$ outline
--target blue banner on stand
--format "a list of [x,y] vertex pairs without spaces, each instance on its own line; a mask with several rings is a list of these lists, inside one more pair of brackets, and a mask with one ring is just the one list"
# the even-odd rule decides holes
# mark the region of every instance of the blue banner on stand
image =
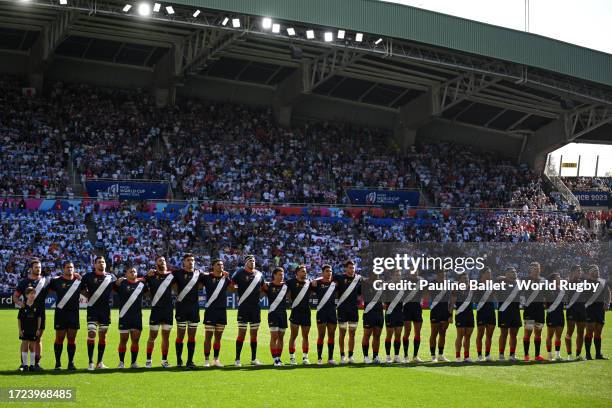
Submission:
[[572,191],[573,195],[579,200],[581,206],[592,207],[610,207],[611,194],[605,191],[593,190],[589,191]]
[[126,181],[102,180],[92,180],[86,182],[86,187],[88,195],[92,197],[107,199],[136,200],[161,199],[166,199],[168,195],[169,185],[167,182]]
[[352,204],[359,205],[366,205],[386,207],[397,207],[401,205],[414,207],[419,205],[420,194],[418,190],[394,190],[372,189],[347,189],[347,194]]

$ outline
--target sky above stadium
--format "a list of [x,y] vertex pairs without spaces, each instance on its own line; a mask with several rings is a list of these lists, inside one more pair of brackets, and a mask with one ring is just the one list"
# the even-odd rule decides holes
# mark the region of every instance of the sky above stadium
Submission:
[[[612,54],[612,0],[529,0],[529,32],[549,37]],[[525,31],[525,6],[526,0],[378,0],[408,5],[513,29]]]

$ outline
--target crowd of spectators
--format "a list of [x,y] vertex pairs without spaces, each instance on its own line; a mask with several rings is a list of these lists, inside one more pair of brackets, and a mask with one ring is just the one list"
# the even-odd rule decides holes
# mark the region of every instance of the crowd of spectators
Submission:
[[93,263],[94,249],[92,244],[87,238],[87,231],[84,215],[79,208],[71,207],[64,211],[28,211],[24,210],[0,211],[0,288],[13,287],[18,279],[27,273],[29,259],[35,257],[40,258],[45,268],[46,273],[57,274],[61,269],[63,261],[72,260],[81,271]]
[[612,192],[612,177],[563,177],[562,180],[570,190],[577,191],[592,190]]
[[[136,264],[142,273],[153,266],[156,254],[166,254],[172,265],[179,266],[182,252],[195,251],[201,265],[209,265],[213,257],[223,258],[229,270],[239,266],[245,254],[255,254],[263,271],[269,273],[275,265],[291,270],[303,262],[312,274],[317,274],[322,263],[330,263],[338,270],[347,258],[356,258],[373,242],[593,242],[612,221],[609,214],[556,211],[560,208],[543,192],[542,179],[527,168],[477,148],[444,143],[422,143],[402,152],[396,150],[385,132],[345,124],[317,122],[284,129],[276,124],[270,109],[183,99],[175,106],[158,110],[144,91],[97,88],[85,85],[53,84],[39,97],[23,95],[17,79],[0,80],[0,196],[37,197],[72,196],[72,182],[67,172],[71,167],[81,182],[93,178],[166,180],[187,200],[203,200],[184,211],[159,217],[151,212],[146,203],[123,202],[114,207],[101,209],[99,204],[86,200],[78,207],[33,212],[25,210],[25,201],[3,201],[0,213],[0,289],[13,286],[18,276],[25,274],[29,257],[41,257],[46,272],[59,273],[62,261],[71,258],[82,272],[90,270],[95,253],[105,253],[112,271],[121,273],[127,264]],[[348,187],[397,188],[421,188],[436,209],[370,209],[355,211],[334,204],[350,204],[346,192]],[[271,205],[290,203],[328,204],[325,211],[313,205],[306,215],[287,215]],[[236,206],[213,203],[234,202]]]

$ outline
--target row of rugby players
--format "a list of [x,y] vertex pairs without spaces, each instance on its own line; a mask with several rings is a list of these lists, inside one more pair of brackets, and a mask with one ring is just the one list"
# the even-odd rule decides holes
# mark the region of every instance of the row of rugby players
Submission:
[[[138,344],[142,329],[142,297],[147,291],[151,297],[150,330],[147,345],[146,367],[152,367],[151,357],[156,338],[161,328],[162,367],[169,367],[168,359],[169,337],[175,315],[177,323],[176,352],[178,366],[183,366],[183,341],[187,333],[187,368],[195,368],[193,360],[197,327],[200,321],[198,290],[204,287],[208,296],[204,312],[205,335],[205,366],[209,366],[211,349],[213,353],[213,365],[222,366],[219,356],[222,335],[226,324],[226,291],[237,290],[239,298],[235,365],[241,366],[240,357],[247,329],[250,333],[251,364],[260,365],[257,355],[257,337],[260,321],[260,297],[263,292],[269,299],[268,321],[271,337],[270,350],[276,366],[280,366],[285,330],[290,327],[289,351],[291,364],[296,364],[295,343],[301,331],[303,363],[308,365],[309,331],[311,324],[309,296],[313,291],[318,301],[316,317],[318,333],[317,340],[318,364],[322,363],[324,341],[327,333],[328,363],[334,364],[335,331],[338,326],[341,363],[352,363],[362,277],[356,274],[354,262],[346,261],[344,274],[332,275],[332,266],[324,265],[321,278],[308,281],[305,266],[298,266],[294,278],[284,281],[284,269],[275,268],[271,282],[264,282],[262,274],[255,269],[255,257],[245,257],[245,264],[230,277],[220,260],[213,261],[212,272],[202,273],[196,269],[193,254],[184,254],[182,269],[169,273],[164,256],[156,257],[156,268],[139,280],[135,267],[128,268],[124,277],[118,278],[106,272],[106,263],[103,257],[96,257],[94,271],[82,277],[75,273],[72,262],[65,262],[62,276],[52,279],[42,277],[40,260],[32,260],[28,277],[19,284],[14,295],[15,304],[25,306],[20,298],[27,288],[34,288],[34,311],[40,318],[40,327],[35,340],[35,370],[40,369],[40,338],[44,329],[44,301],[49,290],[57,294],[54,325],[56,332],[55,346],[56,368],[61,369],[61,356],[65,337],[68,343],[69,369],[74,369],[75,338],[79,327],[79,292],[88,298],[87,317],[89,370],[106,367],[103,362],[108,327],[110,323],[110,296],[114,290],[120,299],[119,321],[120,341],[119,347],[120,367],[124,367],[127,342],[131,339],[131,367],[137,368]],[[497,321],[493,300],[479,303],[475,321],[471,301],[455,293],[441,291],[428,293],[432,301],[430,314],[431,332],[429,340],[432,361],[448,361],[443,354],[447,327],[452,322],[454,308],[457,333],[455,345],[456,357],[460,360],[462,346],[465,361],[470,361],[469,351],[472,332],[476,323],[478,360],[492,360],[490,355],[493,332],[497,322],[500,326],[499,359],[503,361],[506,342],[509,338],[510,360],[515,360],[518,329],[522,326],[519,301],[516,291],[512,291],[500,304]],[[398,293],[392,302],[382,304],[378,293],[364,308],[362,346],[365,363],[380,362],[378,354],[382,329],[386,326],[385,350],[387,362],[408,362],[409,336],[413,332],[413,346],[412,362],[422,362],[418,355],[423,317],[418,293]],[[595,344],[596,358],[604,358],[601,353],[601,334],[605,319],[605,311],[610,302],[610,291],[604,280],[599,278],[599,268],[594,265],[589,268],[588,278],[602,282],[599,301],[575,301],[567,305],[567,331],[565,339],[568,354],[571,359],[572,334],[576,331],[576,358],[580,359],[584,339],[587,359],[591,359],[591,341]],[[534,334],[535,359],[540,361],[540,338],[546,315],[548,352],[551,360],[552,337],[555,341],[556,359],[560,359],[560,342],[565,320],[562,302],[546,306],[541,302],[533,302],[524,309],[524,359],[529,360],[530,335]],[[540,279],[540,264],[533,262],[530,273],[531,279]],[[570,281],[582,280],[582,269],[577,265],[571,272]],[[503,278],[509,282],[516,281],[516,271],[510,267]],[[93,364],[96,334],[98,338],[97,364]],[[491,272],[486,268],[481,277],[482,282],[491,278]],[[444,273],[438,273],[436,279],[440,282],[445,279]],[[292,309],[288,326],[286,308]],[[374,356],[369,357],[370,339]],[[403,345],[404,359],[400,358],[400,349]],[[485,342],[485,356],[482,355],[483,338]],[[345,355],[345,337],[349,351]],[[22,370],[27,366],[22,359]],[[173,293],[177,299],[173,306]],[[395,354],[391,358],[391,345]]]

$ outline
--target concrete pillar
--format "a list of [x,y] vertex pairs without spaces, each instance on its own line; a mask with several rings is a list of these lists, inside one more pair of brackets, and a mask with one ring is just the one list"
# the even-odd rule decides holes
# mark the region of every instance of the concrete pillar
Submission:
[[526,163],[536,174],[541,174],[544,170],[548,154],[568,143],[568,138],[566,134],[566,128],[564,124],[564,119],[560,118],[541,128],[533,134],[529,136],[523,152],[521,156],[521,162]]
[[306,84],[308,81],[308,74],[310,71],[307,64],[303,63],[299,68],[277,85],[275,94],[273,100],[273,112],[278,123],[283,126],[290,126],[292,117],[293,106],[301,97],[305,93],[309,93]]
[[414,145],[418,129],[431,121],[433,113],[433,101],[431,92],[427,92],[404,105],[400,108],[395,120],[394,133],[394,138],[396,143],[400,148],[402,152],[406,152],[410,146]]
[[167,53],[161,58],[155,66],[153,78],[153,82],[152,93],[157,107],[162,107],[174,105],[176,101],[176,83],[177,79],[176,60],[176,55],[177,51],[175,47],[169,49]]

